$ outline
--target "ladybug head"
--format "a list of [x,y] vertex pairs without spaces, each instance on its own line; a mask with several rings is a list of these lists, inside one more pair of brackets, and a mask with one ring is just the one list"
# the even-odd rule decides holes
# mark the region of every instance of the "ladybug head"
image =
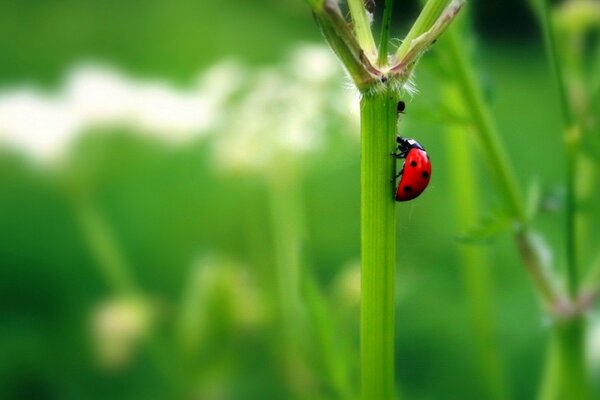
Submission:
[[409,149],[416,148],[421,150],[425,150],[424,149],[420,144],[420,143],[415,140],[411,138],[406,138],[399,136],[396,137],[396,142],[398,143],[399,147],[407,150]]

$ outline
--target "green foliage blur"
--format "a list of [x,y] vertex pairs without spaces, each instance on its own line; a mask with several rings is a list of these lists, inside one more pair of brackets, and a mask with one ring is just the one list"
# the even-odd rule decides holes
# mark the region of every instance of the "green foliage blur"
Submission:
[[[359,239],[359,139],[353,95],[339,65],[332,76],[312,86],[294,71],[295,51],[308,44],[324,46],[304,1],[252,0],[92,1],[0,1],[0,111],[5,91],[34,86],[51,97],[61,89],[74,65],[92,60],[113,65],[134,79],[163,81],[180,90],[193,86],[198,75],[228,59],[240,66],[228,78],[239,81],[233,94],[212,111],[223,121],[176,145],[131,126],[92,126],[76,135],[57,162],[41,161],[22,149],[0,144],[0,399],[358,399]],[[415,80],[420,93],[408,99],[401,134],[418,139],[427,149],[434,165],[430,188],[415,201],[397,206],[399,236],[396,353],[398,391],[408,399],[486,399],[488,395],[476,350],[458,249],[462,246],[482,246],[488,254],[481,267],[490,269],[494,332],[512,399],[534,398],[542,371],[546,338],[538,304],[507,232],[480,243],[463,243],[452,205],[452,155],[445,150],[448,117],[440,88],[443,75],[433,50],[422,62]],[[545,207],[534,223],[546,234],[553,258],[564,258],[562,213],[563,165],[559,110],[537,29],[518,23],[520,35],[502,33],[511,26],[500,25],[483,37],[470,37],[479,79],[492,106],[524,193],[538,193]],[[315,130],[286,146],[261,118],[282,118],[278,127],[306,112],[307,102],[323,109],[317,122],[303,125]],[[476,152],[478,187],[484,210],[493,210],[498,201],[484,163]],[[269,103],[253,92],[261,80],[272,82],[276,92],[296,83],[293,90]],[[586,205],[591,237],[597,236],[598,196],[597,189]],[[597,372],[600,365],[600,335],[591,336],[592,361]],[[591,263],[598,254],[592,245],[582,249],[584,265]],[[240,153],[258,157],[258,166],[235,162]],[[244,138],[244,129],[264,130],[264,138]]]

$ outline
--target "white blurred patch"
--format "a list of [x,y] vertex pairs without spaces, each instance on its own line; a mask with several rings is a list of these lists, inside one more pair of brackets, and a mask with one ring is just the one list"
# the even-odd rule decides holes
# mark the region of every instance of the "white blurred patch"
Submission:
[[336,124],[335,129],[351,132],[358,132],[357,114],[353,114],[358,102],[353,92],[346,90],[338,77],[343,72],[331,50],[324,46],[302,45],[292,52],[286,64],[288,68],[264,68],[258,71],[249,78],[248,93],[228,110],[232,116],[223,127],[223,132],[218,136],[215,148],[216,162],[224,171],[251,172],[261,172],[269,169],[283,160],[302,156],[321,148],[330,131],[332,120]]
[[339,273],[336,277],[333,284],[333,289],[334,297],[341,307],[347,311],[358,309],[360,305],[361,281],[361,265],[359,260],[352,260],[342,267]]
[[99,64],[80,64],[66,76],[63,87],[53,94],[29,87],[0,90],[0,145],[18,150],[41,162],[55,161],[65,154],[73,140],[90,129],[101,127],[121,127],[158,138],[166,143],[179,145],[212,132],[217,136],[216,154],[217,164],[227,170],[262,170],[278,157],[300,156],[320,148],[331,129],[352,133],[358,133],[358,99],[354,92],[346,89],[338,77],[343,70],[329,48],[318,45],[299,45],[281,66],[251,69],[231,60],[220,62],[200,74],[189,88],[181,88],[163,80],[144,80],[130,76],[113,67]]
[[33,88],[24,88],[0,94],[0,143],[6,144],[37,158],[48,158],[61,151],[72,138],[79,128],[80,123],[76,115],[63,100],[50,97]]
[[343,70],[336,57],[330,49],[321,45],[301,45],[291,54],[290,61],[291,70],[296,76],[306,81],[323,82],[332,79],[335,75],[339,75]]
[[600,369],[600,315],[593,315],[589,320],[589,326],[587,334],[587,338],[588,360],[593,368],[598,372]]
[[91,320],[93,341],[99,364],[105,368],[118,369],[127,365],[131,360],[141,341],[148,335],[152,319],[152,314],[148,304],[138,299],[125,297],[117,297],[99,304],[93,312]]
[[216,65],[199,76],[196,85],[185,91],[165,81],[143,81],[127,75],[114,68],[105,65],[83,64],[73,69],[66,79],[63,87],[58,93],[49,94],[33,88],[23,88],[0,91],[0,145],[14,148],[42,161],[54,160],[64,154],[73,139],[90,128],[101,126],[124,126],[136,131],[154,136],[170,143],[179,144],[203,135],[216,127],[222,115],[223,104],[242,84],[243,68],[231,60]]

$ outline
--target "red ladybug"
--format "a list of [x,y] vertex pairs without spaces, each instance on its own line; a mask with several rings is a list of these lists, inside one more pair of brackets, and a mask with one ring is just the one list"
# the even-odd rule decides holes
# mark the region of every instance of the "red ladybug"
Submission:
[[424,149],[418,142],[413,139],[397,136],[396,140],[398,144],[398,152],[391,155],[399,159],[406,159],[400,172],[396,176],[396,178],[401,176],[395,197],[396,201],[406,201],[411,200],[417,197],[425,190],[429,183],[431,176],[431,165],[429,157]]

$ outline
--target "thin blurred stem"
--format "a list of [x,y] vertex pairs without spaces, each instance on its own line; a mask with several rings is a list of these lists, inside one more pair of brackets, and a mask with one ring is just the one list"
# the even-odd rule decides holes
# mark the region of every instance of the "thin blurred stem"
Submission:
[[[328,311],[326,302],[311,272],[301,273],[301,246],[304,224],[302,197],[299,190],[301,176],[295,159],[289,157],[276,163],[278,167],[270,171],[269,182],[270,209],[274,242],[276,286],[276,302],[279,306],[280,321],[284,339],[285,361],[296,363],[305,361],[302,354],[303,345],[308,334],[303,319],[307,316],[311,318],[317,335],[317,343],[320,348],[319,355],[323,359],[328,375],[327,379],[340,398],[351,399],[352,390],[349,380],[347,368],[336,349],[333,331],[334,322],[327,318]],[[288,364],[288,376],[293,390],[298,394],[302,389],[294,386],[296,365]],[[306,306],[301,300],[300,293],[302,288],[306,298]]]
[[276,278],[281,314],[285,322],[285,327],[293,331],[293,326],[296,322],[300,305],[300,231],[299,202],[298,184],[294,166],[282,162],[280,167],[273,170],[269,177],[269,193],[272,228],[273,232]]
[[368,57],[372,60],[376,57],[377,50],[371,29],[368,15],[363,0],[348,0],[349,9],[352,17],[353,27],[357,41]]
[[[110,289],[122,296],[132,296],[136,297],[142,295],[139,285],[131,272],[131,266],[127,261],[119,244],[104,216],[100,212],[90,197],[76,189],[68,182],[61,182],[68,195],[76,217],[81,227],[82,233],[94,258],[103,278],[107,283]],[[150,356],[156,368],[178,391],[185,387],[185,378],[187,373],[172,362],[171,352],[157,335],[151,335],[147,344]]]
[[364,96],[361,100],[361,257],[362,264],[361,285],[361,362],[362,399],[390,400],[394,398],[394,300],[396,237],[395,203],[393,197],[394,160],[390,155],[394,149],[395,139],[397,98],[395,94],[387,91],[373,96]]
[[[566,227],[565,231],[567,268],[566,278],[568,294],[574,302],[579,294],[579,285],[577,247],[578,239],[576,225],[577,204],[576,193],[576,179],[580,133],[580,127],[575,123],[559,58],[551,17],[550,0],[539,0],[537,4],[539,21],[544,39],[547,54],[556,87],[563,116],[566,159]],[[585,400],[591,398],[590,384],[587,374],[585,355],[585,317],[579,313],[575,318],[565,321],[556,321],[553,327],[548,359],[546,375],[541,394],[542,399],[547,400],[570,398]]]
[[553,77],[559,96],[560,105],[564,120],[566,126],[573,126],[573,117],[568,98],[567,90],[558,56],[556,42],[551,21],[551,13],[549,0],[538,0],[538,8],[539,22],[541,26],[543,38]]
[[388,54],[389,40],[393,7],[394,0],[385,0],[384,7],[379,47],[377,63],[380,67],[386,66],[388,59]]
[[104,278],[112,289],[121,294],[134,294],[139,291],[130,272],[131,269],[124,257],[120,248],[113,234],[110,230],[106,222],[97,209],[90,201],[81,195],[73,195],[71,198],[73,206],[89,248],[97,262],[97,266],[99,267]]
[[591,86],[592,91],[590,96],[591,100],[600,96],[600,74],[597,72],[600,71],[600,40],[597,40],[595,50],[594,48],[594,53],[592,66],[593,67],[589,70],[594,72],[590,78]]
[[[487,254],[483,247],[463,244],[459,249],[465,286],[473,330],[476,341],[476,347],[482,367],[482,374],[487,387],[487,399],[505,400],[510,398],[509,391],[495,331],[491,296],[492,292]],[[472,149],[463,126],[450,124],[447,128],[446,142],[450,161],[448,174],[451,178],[450,187],[454,188],[454,210],[455,222],[459,231],[469,229],[475,224],[478,217],[479,202],[477,196],[474,168],[472,157]],[[443,94],[449,107],[456,107],[461,104],[460,95],[449,87]]]
[[564,321],[554,321],[554,325],[551,330],[546,365],[546,369],[539,400],[558,400],[571,399],[584,400],[591,399],[591,391],[587,376],[587,372],[585,364],[585,317],[580,314],[575,318]]
[[304,285],[306,294],[307,304],[312,320],[312,325],[315,329],[319,348],[319,352],[324,361],[330,384],[337,394],[336,398],[347,400],[358,399],[359,397],[350,381],[348,362],[345,358],[342,350],[344,346],[346,338],[337,332],[335,324],[335,318],[331,317],[336,314],[323,294],[312,274],[307,274]]
[[301,351],[301,341],[305,334],[303,321],[304,315],[300,297],[301,267],[301,236],[303,231],[299,190],[300,186],[299,177],[295,160],[289,157],[285,159],[280,159],[274,164],[278,167],[270,170],[268,185],[272,232],[273,236],[273,250],[275,258],[275,276],[278,309],[278,317],[282,334],[283,356],[286,368],[285,372],[287,381],[294,396],[298,396],[303,388],[298,387],[294,374],[298,365],[304,362]]
[[577,303],[581,311],[587,310],[597,299],[600,295],[600,251],[597,251],[593,261],[588,269],[587,275],[585,279],[584,283],[580,289],[579,297]]
[[478,90],[474,72],[472,68],[467,61],[468,57],[455,32],[451,30],[447,32],[445,42],[450,63],[454,69],[464,99],[473,119],[480,140],[492,171],[496,176],[500,194],[503,198],[505,204],[513,219],[520,224],[525,224],[526,220],[525,206],[519,191],[516,178],[503,146],[498,132],[483,98],[482,93]]
[[574,119],[569,100],[561,64],[558,57],[556,42],[551,20],[551,13],[549,0],[539,0],[539,20],[553,77],[558,94],[564,123],[566,159],[566,228],[567,283],[568,292],[572,299],[576,297],[579,284],[577,258],[576,199],[576,173],[580,133],[579,129],[574,123]]
[[498,190],[504,201],[506,207],[515,223],[515,231],[514,238],[527,271],[535,287],[546,305],[551,306],[560,303],[560,294],[554,286],[553,280],[543,254],[543,250],[536,245],[535,237],[527,227],[527,220],[525,206],[519,191],[516,179],[494,123],[480,91],[478,90],[474,72],[471,65],[467,61],[467,56],[463,48],[460,44],[456,32],[450,31],[446,34],[445,47],[449,67],[455,72],[458,85],[466,106],[469,111],[475,126],[475,131],[481,143],[487,160],[496,179]]

